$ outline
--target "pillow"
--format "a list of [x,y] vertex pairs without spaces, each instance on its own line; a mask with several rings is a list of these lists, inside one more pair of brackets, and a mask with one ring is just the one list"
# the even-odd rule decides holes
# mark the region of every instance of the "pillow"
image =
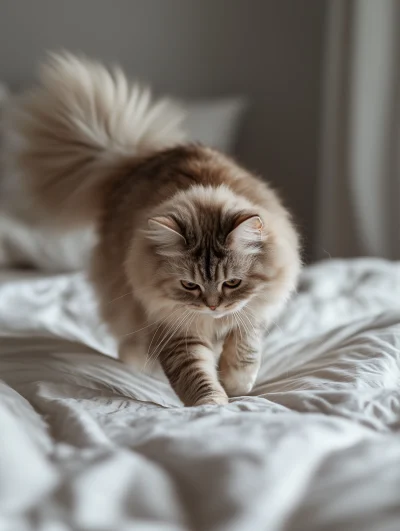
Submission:
[[179,104],[186,110],[186,117],[183,123],[183,128],[187,133],[190,140],[200,142],[205,145],[215,148],[227,154],[232,154],[234,150],[238,132],[243,116],[247,106],[246,102],[242,97],[210,100],[185,102]]
[[[79,270],[87,265],[90,252],[95,240],[93,227],[71,233],[63,234],[35,219],[35,212],[30,212],[32,220],[22,219],[18,212],[18,199],[22,200],[22,192],[16,187],[11,175],[0,175],[0,190],[2,194],[0,205],[0,267],[28,266],[51,272],[61,272]],[[223,99],[177,102],[187,112],[183,127],[190,141],[196,141],[217,149],[228,154],[233,153],[239,127],[246,108],[246,103],[243,98],[223,98]],[[0,119],[1,117],[1,108],[6,105],[8,92],[5,85],[0,84]],[[0,128],[0,137],[8,134]]]

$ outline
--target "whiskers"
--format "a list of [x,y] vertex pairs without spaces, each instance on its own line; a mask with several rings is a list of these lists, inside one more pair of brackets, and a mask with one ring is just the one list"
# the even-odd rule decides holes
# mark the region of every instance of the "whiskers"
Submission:
[[134,292],[130,291],[126,293],[111,300],[106,303],[107,306],[115,302],[116,301],[121,299],[129,295],[133,295],[133,293]]
[[186,340],[186,350],[187,348],[187,337],[188,331],[193,322],[196,317],[196,312],[186,309],[183,314],[179,316],[166,326],[165,330],[155,347],[151,352],[151,347],[158,332],[163,323],[171,317],[170,315],[162,321],[154,333],[151,340],[147,352],[144,370],[149,363],[155,363],[167,343],[179,332],[186,326],[186,332],[182,341]]
[[[170,316],[168,316],[161,320],[161,324],[159,319],[141,328],[129,333],[120,336],[120,339],[131,336],[154,325],[158,323],[160,323],[160,327],[162,324],[162,323],[166,321]],[[178,311],[180,309],[178,308],[174,310],[171,315],[172,315]]]
[[254,314],[251,309],[245,306],[239,310],[232,312],[232,316],[236,324],[241,339],[242,341],[244,336],[258,335],[260,329],[260,325],[259,320]]

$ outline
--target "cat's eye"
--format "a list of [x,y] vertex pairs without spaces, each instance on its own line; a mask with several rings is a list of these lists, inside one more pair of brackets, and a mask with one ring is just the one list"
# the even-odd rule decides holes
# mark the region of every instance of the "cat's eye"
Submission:
[[191,282],[182,280],[181,283],[184,288],[188,290],[194,290],[199,289],[199,288],[198,284]]
[[241,279],[234,278],[228,280],[223,283],[224,286],[232,289],[235,288],[236,288],[240,285],[242,281]]

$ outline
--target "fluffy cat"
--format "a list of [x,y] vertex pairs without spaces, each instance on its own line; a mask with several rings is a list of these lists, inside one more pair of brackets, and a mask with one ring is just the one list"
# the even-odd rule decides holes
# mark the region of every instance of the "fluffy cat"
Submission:
[[120,70],[110,71],[98,63],[65,54],[52,57],[42,68],[40,85],[22,97],[8,117],[8,126],[17,140],[8,156],[10,163],[26,181],[32,199],[64,229],[96,222],[98,243],[91,257],[90,277],[97,292],[102,315],[119,342],[120,358],[144,365],[158,359],[173,388],[185,405],[225,404],[229,397],[249,393],[255,382],[261,359],[261,329],[281,311],[295,286],[300,266],[298,237],[286,209],[268,185],[220,153],[201,145],[184,145],[179,127],[179,113],[167,102],[153,102],[135,86],[130,85]]

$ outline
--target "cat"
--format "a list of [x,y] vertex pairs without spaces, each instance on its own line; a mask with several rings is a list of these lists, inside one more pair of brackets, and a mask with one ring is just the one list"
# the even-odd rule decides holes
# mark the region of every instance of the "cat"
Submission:
[[97,62],[65,53],[52,56],[42,67],[39,85],[22,96],[10,110],[6,121],[15,141],[8,154],[10,164],[24,179],[32,200],[37,202],[44,216],[49,216],[65,230],[91,223],[96,223],[98,243],[92,253],[89,276],[98,296],[101,315],[118,341],[120,358],[143,368],[157,360],[177,395],[186,406],[227,404],[229,396],[247,395],[253,388],[261,362],[263,329],[280,313],[295,287],[301,265],[298,235],[289,213],[270,186],[221,153],[201,145],[185,143],[179,124],[179,111],[167,101],[151,101],[149,94],[130,84],[120,69],[110,70]]

